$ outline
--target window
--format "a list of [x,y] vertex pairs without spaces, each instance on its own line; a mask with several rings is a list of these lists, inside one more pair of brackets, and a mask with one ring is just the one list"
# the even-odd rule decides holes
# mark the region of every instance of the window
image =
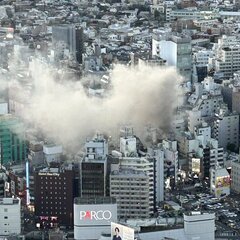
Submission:
[[4,219],[8,219],[8,216],[4,216]]

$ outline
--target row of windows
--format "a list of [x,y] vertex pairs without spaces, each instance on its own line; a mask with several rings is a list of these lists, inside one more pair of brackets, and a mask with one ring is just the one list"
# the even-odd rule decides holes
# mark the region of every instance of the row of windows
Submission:
[[47,197],[41,196],[41,199],[49,200],[47,199],[52,200],[57,200],[66,199],[66,197],[58,197],[60,196],[54,197]]
[[62,185],[62,184],[66,185],[66,182],[58,182],[60,181],[56,182],[58,181],[52,182],[46,182],[48,181],[44,182],[40,181],[42,182],[39,184],[44,185],[54,185],[52,184],[57,185]]
[[46,215],[50,214],[53,215],[51,214],[61,215],[65,215],[68,213],[64,212],[54,212],[50,211],[52,212],[45,211],[47,212],[42,211],[41,214],[43,215],[47,214]]
[[[62,187],[54,187],[55,190],[59,189],[60,191],[62,188]],[[45,189],[48,190],[48,187],[46,185]],[[44,189],[43,185],[42,187],[41,185],[41,189]],[[53,189],[53,187],[49,187],[49,189]],[[66,189],[66,187],[63,187],[64,188],[62,189]]]
[[43,180],[49,179],[52,180],[62,180],[60,179],[66,180],[66,177],[53,177],[45,176],[41,176],[40,179]]
[[42,211],[43,209],[48,209],[46,210],[50,209],[48,210],[53,209],[54,209],[54,208],[58,210],[66,210],[66,207],[60,207],[62,206],[58,207],[55,207],[57,206],[53,207],[52,206],[50,207],[46,207],[44,208],[42,205],[41,207]]
[[[61,192],[56,192],[55,190],[55,193],[51,191],[47,193],[52,194],[58,194]],[[42,190],[41,192],[42,196],[44,193]],[[66,194],[66,192],[63,193],[65,196]],[[66,188],[63,189],[66,190]],[[62,195],[62,191],[61,193]]]

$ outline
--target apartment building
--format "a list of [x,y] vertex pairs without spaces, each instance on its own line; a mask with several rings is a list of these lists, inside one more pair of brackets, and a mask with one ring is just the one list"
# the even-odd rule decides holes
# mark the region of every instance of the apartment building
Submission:
[[16,234],[16,235],[21,233],[21,203],[20,199],[10,198],[0,198],[0,236],[7,236]]
[[142,171],[135,171],[130,169],[126,170],[113,171],[110,175],[110,197],[114,197],[117,201],[118,211],[118,218],[146,218],[150,217],[150,213],[151,207],[149,204],[149,199],[151,190],[149,188],[149,178],[147,174]]

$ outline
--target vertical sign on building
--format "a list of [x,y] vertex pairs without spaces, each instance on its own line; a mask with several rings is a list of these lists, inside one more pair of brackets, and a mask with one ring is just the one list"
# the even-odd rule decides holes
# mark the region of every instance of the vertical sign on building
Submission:
[[11,180],[11,192],[14,196],[16,194],[15,189],[16,191],[15,186],[15,181]]
[[26,204],[29,205],[30,204],[30,200],[29,187],[29,162],[27,159],[26,164]]

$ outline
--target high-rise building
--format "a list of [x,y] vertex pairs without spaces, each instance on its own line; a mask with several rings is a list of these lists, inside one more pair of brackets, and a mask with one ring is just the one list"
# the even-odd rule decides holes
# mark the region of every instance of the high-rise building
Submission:
[[82,63],[83,45],[83,28],[75,25],[58,25],[52,27],[52,33],[53,43],[61,42],[65,43],[70,52],[78,63]]
[[210,58],[209,65],[209,70],[214,69],[216,73],[222,74],[223,77],[228,78],[232,77],[234,73],[235,72],[239,70],[240,70],[239,58],[240,48],[239,42],[240,44],[240,39],[236,36],[229,36],[223,35],[219,40],[218,38],[218,43],[215,43],[213,47],[213,51],[214,53],[212,58]]
[[240,173],[239,175],[240,169],[240,161],[238,160],[239,161],[232,162],[231,175],[231,181],[232,179],[231,185],[231,189],[236,192],[239,193],[240,193]]
[[[115,150],[111,152],[113,153],[109,157],[109,164],[111,167],[108,166],[108,172],[120,171],[120,173],[115,175],[111,174],[110,179],[110,194],[113,193],[112,188],[111,181],[115,178],[121,177],[123,178],[131,173],[133,175],[132,179],[136,176],[135,181],[139,175],[136,174],[144,174],[148,179],[143,181],[148,182],[148,195],[149,193],[148,202],[148,216],[152,216],[157,203],[164,200],[164,165],[165,157],[163,148],[161,146],[149,148],[147,152],[141,151],[142,145],[140,139],[136,137],[131,133],[126,130],[124,135],[126,136],[120,138],[120,152]],[[166,151],[166,156],[170,157],[170,152]],[[171,147],[168,148],[166,142],[166,150],[170,150]],[[129,189],[130,194],[132,189]],[[120,189],[123,186],[119,186]],[[118,194],[115,191],[114,194]]]
[[208,71],[208,63],[209,57],[212,57],[213,53],[211,50],[209,50],[201,48],[198,49],[196,46],[195,49],[193,51],[193,64],[196,75],[195,78],[196,78],[195,80],[196,82],[200,82],[204,80],[205,77],[207,77]]
[[110,175],[110,196],[116,198],[117,202],[118,212],[118,217],[122,219],[135,218],[146,218],[150,217],[149,204],[150,191],[149,188],[149,178],[147,174],[142,171],[135,171],[130,169],[126,170],[120,170],[118,171],[113,171]]
[[240,99],[240,71],[233,73],[234,77],[233,79],[225,80],[223,81],[222,88],[222,93],[224,101],[227,104],[230,111],[240,114],[240,103],[239,105]]
[[88,197],[106,196],[106,187],[107,163],[108,145],[107,141],[100,135],[99,135],[91,141],[87,141],[85,145],[85,155],[81,161],[80,164],[80,196],[90,196]]
[[119,164],[121,169],[127,169],[125,170],[131,169],[139,172],[143,172],[147,175],[149,179],[148,184],[149,182],[148,188],[149,192],[148,205],[149,215],[152,215],[154,211],[155,201],[155,190],[156,186],[155,175],[155,159],[153,158],[139,157],[123,157],[118,160],[120,160]]
[[165,60],[166,60],[166,65],[171,66],[175,66],[176,68],[183,77],[185,82],[191,81],[192,77],[192,52],[191,39],[185,36],[176,36],[168,34],[166,35],[161,35],[163,36],[155,35],[153,36],[152,45],[152,55],[154,56],[158,56]]
[[10,198],[0,198],[0,236],[7,236],[16,234],[17,235],[21,233],[21,203],[20,199]]
[[73,190],[74,186],[74,173],[71,165],[67,166],[63,166],[54,168],[46,168],[35,172],[34,179],[35,187],[34,192],[35,202],[34,200],[35,208],[35,213],[39,218],[40,223],[44,226],[55,226],[57,225],[72,226],[73,222],[73,204],[74,194]]
[[0,159],[1,164],[18,163],[24,162],[27,156],[27,148],[25,138],[24,129],[23,124],[18,120],[20,119],[16,118],[9,114],[5,115],[0,115],[0,149],[1,154]]
[[228,149],[233,151],[238,149],[239,145],[239,115],[235,113],[229,113],[229,112],[226,108],[224,109],[220,109],[220,113],[216,115],[214,123],[213,133],[213,137],[218,140],[219,145],[225,149],[226,150]]

